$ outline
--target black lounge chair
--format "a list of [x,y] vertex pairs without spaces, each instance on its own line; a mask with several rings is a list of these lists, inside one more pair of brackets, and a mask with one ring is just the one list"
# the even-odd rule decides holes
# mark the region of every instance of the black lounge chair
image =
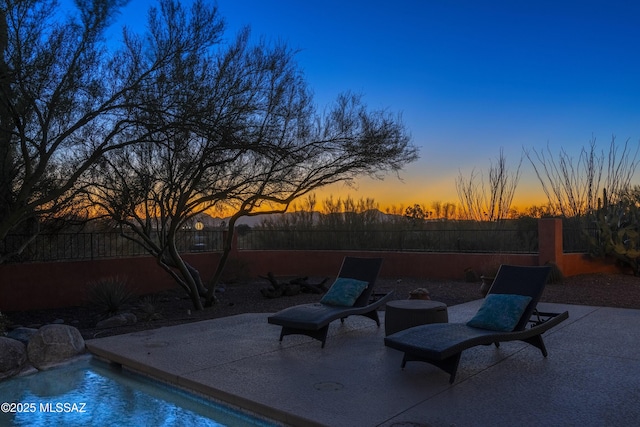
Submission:
[[333,321],[339,319],[343,322],[346,317],[353,315],[362,315],[374,320],[379,327],[380,323],[377,309],[387,302],[392,297],[393,291],[386,294],[374,294],[375,282],[380,270],[382,262],[382,258],[367,258],[345,257],[337,278],[346,278],[359,280],[367,283],[366,287],[355,301],[352,306],[337,306],[320,303],[303,304],[288,308],[268,317],[268,323],[282,326],[280,337],[280,342],[285,335],[298,334],[306,335],[322,342],[322,348],[324,348],[329,325]]
[[497,331],[468,326],[467,324],[452,324],[444,323],[423,325],[400,331],[385,338],[385,345],[405,353],[402,362],[402,368],[410,361],[422,361],[432,364],[450,374],[450,383],[454,382],[462,351],[475,346],[495,344],[498,348],[500,342],[519,340],[537,347],[546,358],[547,351],[542,338],[543,333],[568,318],[568,311],[559,314],[538,312],[536,306],[541,296],[550,271],[550,266],[532,267],[502,265],[491,287],[487,296],[494,294],[521,295],[531,297],[513,331]]

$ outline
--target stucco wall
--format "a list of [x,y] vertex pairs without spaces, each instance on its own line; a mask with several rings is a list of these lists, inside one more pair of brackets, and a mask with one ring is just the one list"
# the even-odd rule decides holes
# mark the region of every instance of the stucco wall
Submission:
[[[114,276],[125,278],[132,288],[139,294],[151,293],[177,286],[171,277],[150,257],[69,262],[0,265],[0,311],[17,311],[82,305],[86,303],[87,288],[91,282],[100,278]],[[256,278],[269,272],[283,276],[331,276],[336,274],[345,256],[384,257],[381,277],[396,278],[404,277],[438,279],[464,280],[467,267],[479,274],[489,273],[501,263],[524,265],[535,265],[544,264],[537,255],[510,255],[437,253],[371,252],[333,251],[241,251],[234,253],[230,263],[229,273],[248,278]],[[593,272],[609,272],[618,271],[615,265],[597,260],[591,260],[579,254],[569,254],[563,256],[564,274],[568,276]],[[189,255],[186,259],[198,269],[204,279],[212,277],[218,262],[220,253]]]

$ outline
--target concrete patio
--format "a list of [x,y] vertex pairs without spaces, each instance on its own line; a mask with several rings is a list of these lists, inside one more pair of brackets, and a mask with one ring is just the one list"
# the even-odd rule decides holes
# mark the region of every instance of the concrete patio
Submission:
[[[377,328],[371,319],[355,317],[331,325],[326,347],[322,350],[319,342],[303,336],[287,336],[281,344],[278,340],[281,328],[267,323],[267,314],[249,314],[87,341],[87,346],[93,354],[170,383],[193,390],[287,424],[299,426],[512,426],[516,425],[609,426],[636,425],[640,419],[640,310],[552,304],[539,304],[540,311],[569,311],[569,319],[544,335],[549,356],[544,359],[538,349],[520,342],[502,343],[500,347],[477,347],[463,352],[456,381],[450,386],[448,374],[428,364],[409,362],[404,370],[400,368],[402,354],[383,345],[384,327]],[[449,322],[464,322],[473,316],[480,304],[479,300],[449,308]]]

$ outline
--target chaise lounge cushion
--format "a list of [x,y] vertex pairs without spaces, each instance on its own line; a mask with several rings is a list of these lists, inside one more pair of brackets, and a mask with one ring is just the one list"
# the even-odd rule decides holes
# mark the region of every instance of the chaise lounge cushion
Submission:
[[369,282],[350,278],[343,278],[339,277],[323,297],[319,303],[335,306],[346,307],[352,307],[358,298],[367,287]]
[[467,324],[467,326],[489,330],[506,332],[513,331],[519,322],[528,305],[532,299],[530,296],[510,294],[488,294],[483,304],[480,308],[477,313]]

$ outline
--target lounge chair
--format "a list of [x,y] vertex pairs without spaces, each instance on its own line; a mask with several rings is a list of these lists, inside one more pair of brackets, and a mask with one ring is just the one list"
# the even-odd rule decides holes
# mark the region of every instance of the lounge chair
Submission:
[[[536,306],[541,296],[550,271],[550,266],[530,267],[502,265],[478,314],[469,323],[444,323],[423,325],[400,331],[385,338],[385,346],[404,352],[402,368],[410,361],[422,361],[432,364],[450,374],[450,383],[454,382],[462,351],[475,346],[495,344],[498,348],[500,342],[519,340],[537,347],[546,358],[547,351],[542,338],[543,333],[568,318],[568,311],[559,314],[538,312]],[[511,311],[510,326],[504,323],[498,327],[495,323],[504,322],[503,316],[504,310],[493,305],[490,301],[505,301],[519,299],[521,316]]]
[[[382,258],[367,258],[345,257],[336,281],[320,302],[293,306],[268,317],[268,323],[282,326],[280,337],[280,342],[285,335],[296,334],[306,335],[322,342],[322,348],[324,348],[329,325],[333,321],[339,319],[343,322],[346,317],[353,315],[362,315],[374,320],[379,327],[380,323],[377,310],[392,297],[393,291],[386,294],[373,294],[375,282],[381,267]],[[331,296],[342,298],[340,291],[341,284],[351,282],[360,282],[359,287],[365,287],[358,296],[352,295],[356,302],[348,301],[349,305],[332,305],[345,302],[331,301]]]

